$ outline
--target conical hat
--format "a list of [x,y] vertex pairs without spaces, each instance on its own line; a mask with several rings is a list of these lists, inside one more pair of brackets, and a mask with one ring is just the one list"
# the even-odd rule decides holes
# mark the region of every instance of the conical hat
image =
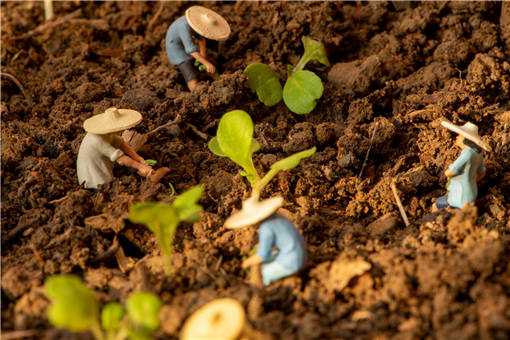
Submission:
[[84,129],[88,132],[101,135],[125,130],[135,126],[143,119],[140,113],[136,111],[127,109],[119,109],[112,107],[107,109],[104,113],[98,114],[86,120],[83,125]]
[[476,144],[485,150],[490,152],[490,147],[486,143],[482,141],[478,133],[478,128],[474,123],[468,122],[461,126],[456,125],[446,120],[440,122],[442,126],[460,135]]
[[226,40],[229,36],[231,31],[228,23],[222,16],[210,9],[200,6],[193,6],[186,10],[185,15],[187,21],[193,30],[202,36],[208,39],[220,41]]
[[245,313],[242,306],[237,300],[230,298],[221,298],[208,303],[193,313],[186,321],[183,327],[180,338],[182,340],[237,340],[243,330],[246,320]]
[[252,197],[243,202],[241,210],[231,215],[224,224],[226,228],[232,229],[236,229],[252,225],[264,220],[278,210],[283,204],[283,197],[276,197],[268,199],[262,201],[258,201],[258,197]]

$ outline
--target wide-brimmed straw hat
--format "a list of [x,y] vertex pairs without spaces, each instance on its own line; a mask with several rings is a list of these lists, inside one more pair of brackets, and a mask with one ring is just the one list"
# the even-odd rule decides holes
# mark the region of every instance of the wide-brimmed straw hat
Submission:
[[237,229],[252,225],[264,220],[278,210],[283,204],[283,197],[275,197],[260,201],[259,202],[258,197],[251,197],[243,202],[241,210],[231,215],[225,222],[225,227],[231,229]]
[[238,339],[246,323],[246,318],[244,310],[242,306],[237,300],[230,298],[221,298],[212,301],[203,306],[192,314],[186,321],[181,332],[180,340],[233,340]]
[[229,36],[231,31],[228,23],[222,16],[210,9],[200,6],[192,6],[186,10],[185,15],[187,22],[195,32],[208,39],[220,41],[226,40]]
[[88,132],[101,135],[125,130],[135,126],[141,122],[142,118],[141,114],[135,110],[125,109],[119,109],[112,107],[107,109],[104,113],[98,114],[86,120],[83,125],[84,129]]
[[486,151],[490,151],[490,147],[482,140],[478,133],[478,128],[474,123],[468,122],[461,126],[456,125],[444,119],[441,123],[442,126],[454,132],[471,141],[479,146]]

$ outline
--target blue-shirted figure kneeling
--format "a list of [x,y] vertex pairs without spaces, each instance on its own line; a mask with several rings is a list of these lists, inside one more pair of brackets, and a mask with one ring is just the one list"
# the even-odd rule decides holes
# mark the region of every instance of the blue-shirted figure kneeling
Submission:
[[257,252],[242,263],[243,268],[253,267],[256,272],[252,277],[253,283],[257,286],[266,286],[275,281],[292,275],[300,271],[304,266],[306,259],[306,252],[304,240],[300,233],[288,219],[275,212],[282,206],[283,200],[281,197],[277,197],[261,201],[256,197],[252,197],[243,202],[242,210],[232,215],[225,223],[226,228],[236,229],[254,225],[259,225],[259,241]]
[[[200,62],[209,74],[215,74],[217,68],[207,59],[206,46],[206,39],[221,41],[226,40],[230,34],[230,27],[226,20],[219,14],[207,8],[200,6],[193,6],[186,10],[185,15],[175,20],[169,27],[166,34],[165,42],[165,46],[168,58],[171,64],[177,66],[184,78],[190,91],[195,90],[198,85],[197,74],[193,60]],[[195,43],[196,39],[198,42],[198,47]]]
[[467,203],[472,203],[476,200],[478,192],[477,183],[485,174],[485,167],[483,163],[482,149],[490,152],[490,149],[481,139],[478,133],[478,128],[475,124],[468,122],[462,126],[458,126],[448,121],[442,121],[442,126],[458,134],[455,145],[462,149],[462,151],[458,158],[451,164],[445,172],[445,175],[448,179],[447,190],[447,194],[437,199],[432,208],[433,211],[450,207],[457,208],[463,208]]

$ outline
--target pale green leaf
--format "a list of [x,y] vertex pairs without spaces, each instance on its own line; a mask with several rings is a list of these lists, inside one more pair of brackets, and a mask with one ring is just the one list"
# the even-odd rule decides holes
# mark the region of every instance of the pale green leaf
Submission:
[[268,65],[260,63],[255,63],[247,66],[244,72],[247,75],[250,88],[256,93],[260,101],[267,106],[273,106],[282,100],[282,88],[277,75]]
[[157,163],[157,161],[153,159],[146,159],[145,162],[147,165],[152,166],[156,165]]
[[216,137],[214,137],[209,141],[208,146],[209,150],[214,154],[220,157],[226,157],[225,153],[222,151],[220,145],[219,147],[218,138]]
[[102,310],[101,315],[102,326],[106,331],[111,332],[115,332],[119,330],[121,323],[125,313],[123,306],[120,303],[112,302],[105,305]]
[[296,71],[291,77],[289,77],[284,87],[283,94],[284,102],[291,111],[298,114],[306,114],[312,111],[316,105],[316,100],[322,96],[323,90],[322,80],[312,72],[304,70]]
[[156,331],[159,327],[159,313],[162,303],[158,297],[151,293],[145,292],[138,292],[130,295],[126,302],[126,307],[128,316],[131,322],[133,322],[137,327],[141,327],[150,331]]
[[319,62],[326,66],[330,65],[324,46],[321,42],[315,40],[305,36],[301,38],[304,46],[304,53],[303,55],[294,69],[294,73],[295,72],[302,70],[308,62],[314,60]]
[[276,162],[271,165],[271,169],[273,169],[279,171],[286,171],[294,168],[299,165],[300,161],[305,158],[307,158],[313,155],[316,151],[316,147],[311,148],[294,154],[290,156],[280,160]]
[[86,287],[79,278],[73,275],[56,275],[48,278],[45,282],[45,292],[51,303],[48,309],[48,319],[55,327],[69,330],[75,332],[90,330],[99,323],[99,305],[93,291]]
[[257,173],[253,165],[252,159],[253,129],[253,123],[250,116],[245,111],[239,110],[234,110],[224,114],[220,120],[217,133],[218,143],[221,149],[225,155],[237,164],[241,166],[246,173],[251,177],[258,177]]
[[259,143],[254,139],[253,138],[252,143],[251,150],[252,154],[258,151],[261,147],[260,143]]
[[200,184],[190,189],[178,196],[172,204],[178,216],[179,220],[190,222],[194,222],[199,218],[198,213],[202,211],[202,207],[197,203],[200,199],[203,193],[203,188]]

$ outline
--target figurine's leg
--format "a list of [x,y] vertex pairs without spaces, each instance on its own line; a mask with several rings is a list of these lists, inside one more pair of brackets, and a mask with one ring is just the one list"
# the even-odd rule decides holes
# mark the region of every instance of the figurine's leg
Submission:
[[198,75],[192,61],[188,60],[178,65],[178,67],[185,80],[190,91],[195,91],[198,86]]
[[447,208],[449,207],[448,200],[447,201],[448,197],[446,194],[445,196],[438,197],[435,203],[433,204],[432,208],[432,212],[435,212],[441,209]]
[[285,267],[276,261],[272,261],[274,262],[266,263],[262,264],[262,278],[264,286],[266,286],[273,282],[285,277],[290,276],[296,273],[296,270],[291,270]]

